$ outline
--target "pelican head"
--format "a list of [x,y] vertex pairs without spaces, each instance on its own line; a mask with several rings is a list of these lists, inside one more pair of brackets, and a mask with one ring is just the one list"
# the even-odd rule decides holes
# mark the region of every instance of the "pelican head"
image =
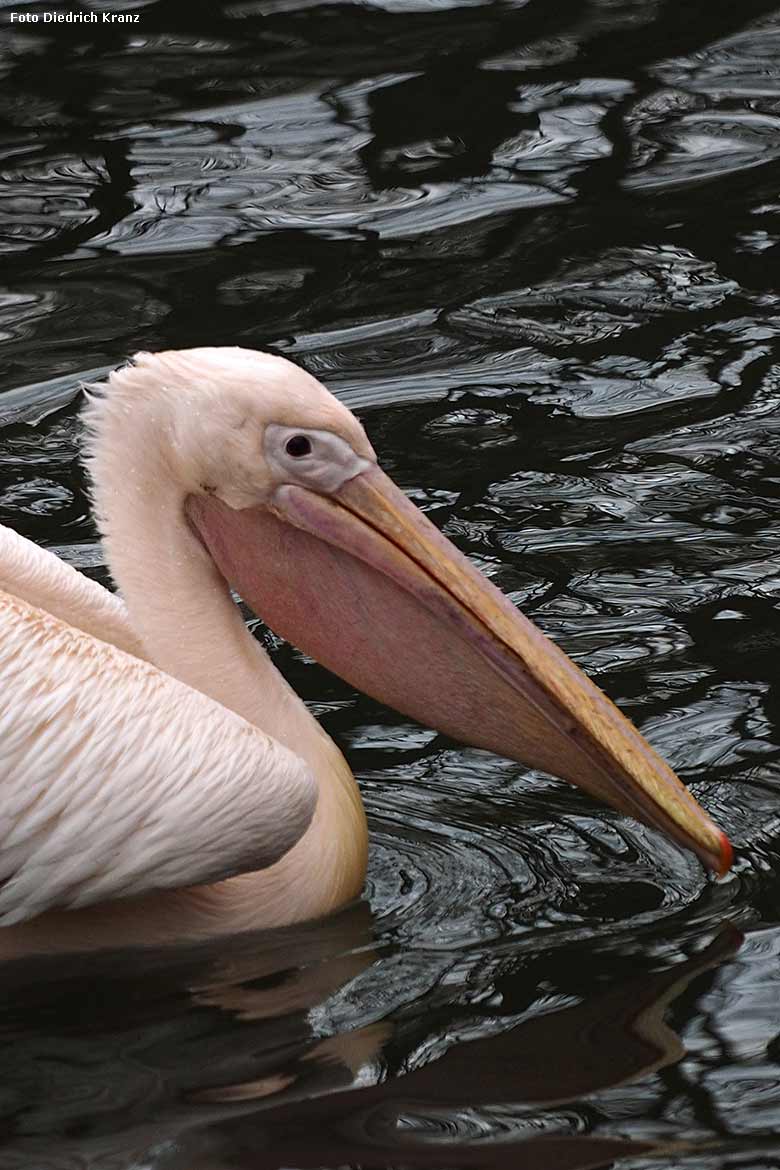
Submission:
[[[103,460],[120,447],[127,418],[141,405],[169,474],[179,483],[182,514],[223,577],[274,631],[373,698],[458,740],[493,751],[562,778],[675,839],[720,874],[731,865],[731,845],[667,765],[603,693],[444,537],[378,466],[377,457],[358,420],[313,377],[282,358],[243,349],[203,348],[135,357],[135,363],[112,375],[100,412],[100,427],[115,429],[114,441],[100,444]],[[95,484],[111,478],[93,469]]]

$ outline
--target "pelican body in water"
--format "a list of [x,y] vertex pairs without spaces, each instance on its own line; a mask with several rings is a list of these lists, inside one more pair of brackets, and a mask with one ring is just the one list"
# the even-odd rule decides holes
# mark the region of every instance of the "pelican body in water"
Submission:
[[344,758],[248,631],[231,596],[231,586],[272,629],[367,694],[450,736],[548,771],[669,835],[720,874],[731,865],[731,846],[663,760],[593,683],[465,558],[384,474],[358,420],[312,376],[282,358],[240,348],[204,348],[140,355],[91,391],[85,415],[94,510],[120,599],[15,533],[3,529],[0,551],[0,919],[35,938],[64,944],[78,927],[83,941],[145,941],[281,925],[329,913],[359,895],[365,874],[368,836],[357,786]]

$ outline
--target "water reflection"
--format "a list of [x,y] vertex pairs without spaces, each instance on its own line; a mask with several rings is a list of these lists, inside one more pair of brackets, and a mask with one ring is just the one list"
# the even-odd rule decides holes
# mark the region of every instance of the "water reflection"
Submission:
[[[248,0],[204,7],[148,0],[137,31],[3,27],[0,43],[0,519],[105,581],[78,460],[78,380],[97,378],[135,349],[214,343],[272,346],[308,367],[360,413],[387,467],[440,526],[638,721],[739,845],[734,874],[717,886],[676,849],[561,785],[424,731],[351,690],[255,624],[276,662],[348,753],[369,808],[373,846],[366,905],[299,933],[111,956],[35,958],[21,936],[5,935],[5,996],[0,1165],[193,1170],[347,1164],[584,1167],[654,1152],[661,1165],[757,1168],[778,1157],[777,988],[780,743],[777,682],[778,500],[778,14],[774,0],[723,4],[585,0],[581,3],[380,0],[334,5],[302,0]],[[732,935],[713,937],[728,919],[747,933],[736,955]]]
[[519,1153],[533,1165],[591,1166],[622,1153],[654,1149],[655,1143],[589,1135],[588,1107],[575,1105],[581,1098],[655,1072],[682,1057],[680,1038],[663,1020],[669,1005],[738,952],[741,937],[731,928],[687,959],[638,973],[629,957],[612,956],[626,973],[603,984],[599,977],[577,1003],[554,971],[564,969],[577,952],[556,954],[539,986],[544,964],[537,958],[530,973],[513,959],[489,975],[486,953],[473,956],[469,976],[482,993],[467,1009],[448,1009],[445,1029],[436,984],[451,977],[443,964],[431,988],[430,977],[408,981],[409,1004],[392,1010],[361,995],[350,1029],[332,1031],[331,1007],[361,973],[383,999],[388,989],[369,908],[362,903],[324,923],[186,948],[104,953],[90,960],[89,976],[79,955],[55,963],[43,958],[6,963],[0,973],[8,1004],[4,1013],[3,1108],[11,1136],[3,1165],[64,1164],[110,1158],[112,1166],[130,1166],[142,1151],[155,1167],[169,1165],[166,1149],[176,1153],[172,1165],[211,1166],[217,1151],[229,1164],[273,1166],[398,1160],[410,1165],[502,1166]]

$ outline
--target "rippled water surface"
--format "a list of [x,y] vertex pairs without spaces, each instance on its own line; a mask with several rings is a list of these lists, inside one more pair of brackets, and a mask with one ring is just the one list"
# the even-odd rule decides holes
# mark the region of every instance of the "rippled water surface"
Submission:
[[224,4],[133,0],[99,9],[139,15],[135,26],[9,25],[12,4],[0,4],[0,519],[105,581],[78,460],[79,380],[98,376],[136,350],[223,343],[276,349],[315,373],[360,414],[386,467],[440,526],[629,713],[731,835],[739,851],[733,874],[715,884],[689,855],[561,784],[407,723],[259,630],[282,668],[348,754],[369,808],[373,851],[364,902],[325,924],[208,946],[0,964],[0,1167],[18,1170],[247,1170],[344,1166],[572,1170],[609,1164],[760,1168],[780,1165],[780,622],[780,426],[780,10],[761,0],[583,0],[579,2],[454,0],[239,0]]

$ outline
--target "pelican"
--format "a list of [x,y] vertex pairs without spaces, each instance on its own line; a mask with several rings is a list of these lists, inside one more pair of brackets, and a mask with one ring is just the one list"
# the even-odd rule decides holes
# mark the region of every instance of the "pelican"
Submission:
[[372,697],[448,735],[561,777],[672,838],[720,875],[731,865],[731,845],[667,765],[601,691],[445,538],[384,473],[359,421],[313,377],[283,358],[241,348],[201,348],[139,355],[88,393],[85,418],[93,508],[118,597],[8,529],[0,542],[0,922],[38,929],[38,938],[68,937],[76,923],[92,942],[107,925],[116,941],[160,940],[184,928],[189,935],[279,926],[328,914],[360,894],[367,863],[367,828],[357,785],[342,755],[245,626],[232,590],[278,634]]

